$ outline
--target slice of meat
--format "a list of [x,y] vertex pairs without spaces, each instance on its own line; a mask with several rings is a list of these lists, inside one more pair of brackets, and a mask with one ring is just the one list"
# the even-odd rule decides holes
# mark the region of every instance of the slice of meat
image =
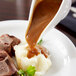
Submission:
[[13,41],[9,36],[10,35],[5,34],[5,35],[0,36],[0,49],[7,51],[9,54],[11,51],[11,45]]
[[5,51],[0,50],[0,76],[11,76],[17,72],[17,70],[11,58],[8,54],[9,53],[5,53],[7,52]]
[[11,54],[11,50],[13,54],[14,50],[13,52],[13,46],[18,45],[20,42],[21,41],[17,38],[13,36],[7,35],[9,34],[5,34],[1,36],[0,37],[0,49],[3,50],[4,50],[10,54]]
[[19,44],[20,42],[20,40],[14,36],[8,36],[13,40],[12,45],[12,47]]

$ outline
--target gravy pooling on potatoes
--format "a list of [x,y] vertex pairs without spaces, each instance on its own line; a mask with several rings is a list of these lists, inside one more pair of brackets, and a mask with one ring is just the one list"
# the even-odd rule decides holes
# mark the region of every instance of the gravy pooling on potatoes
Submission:
[[[43,31],[49,23],[54,17],[58,10],[62,1],[63,0],[42,0],[41,2],[36,5],[38,6],[36,6],[32,16],[32,20],[30,21],[29,26],[27,30],[26,34],[25,38],[26,36],[26,40],[29,45],[31,49],[34,48],[38,40],[38,39]],[[30,56],[31,55],[30,51],[28,55]],[[36,56],[37,51],[36,53],[34,53]]]
[[48,53],[47,49],[42,46],[38,45],[35,46],[35,47],[31,49],[30,47],[25,48],[30,51],[28,52],[27,57],[30,58],[36,55],[36,56],[40,54],[41,53],[42,54],[47,58],[48,57]]

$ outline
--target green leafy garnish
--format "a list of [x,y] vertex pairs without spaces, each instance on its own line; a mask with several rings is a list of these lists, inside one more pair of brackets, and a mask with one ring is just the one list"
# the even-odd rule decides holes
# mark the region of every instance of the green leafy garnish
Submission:
[[27,75],[28,76],[34,76],[34,75],[36,71],[34,66],[29,66],[26,71]]
[[20,69],[18,72],[19,75],[22,76],[34,76],[34,75],[36,71],[34,66],[29,66],[26,71],[24,71]]
[[38,45],[41,45],[43,41],[42,38],[38,43]]
[[22,76],[26,76],[26,75],[24,71],[20,69],[18,72],[19,75]]

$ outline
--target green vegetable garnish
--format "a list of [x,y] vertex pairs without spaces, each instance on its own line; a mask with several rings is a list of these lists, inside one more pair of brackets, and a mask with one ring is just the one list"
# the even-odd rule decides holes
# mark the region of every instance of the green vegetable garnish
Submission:
[[24,71],[20,69],[18,72],[19,75],[22,76],[34,76],[34,75],[36,71],[34,66],[29,66],[26,71]]
[[24,71],[20,69],[18,72],[19,75],[22,76],[26,76],[26,75]]
[[26,71],[27,75],[28,76],[34,76],[34,75],[36,71],[34,66],[29,66]]
[[42,38],[38,43],[38,45],[41,45],[43,41]]

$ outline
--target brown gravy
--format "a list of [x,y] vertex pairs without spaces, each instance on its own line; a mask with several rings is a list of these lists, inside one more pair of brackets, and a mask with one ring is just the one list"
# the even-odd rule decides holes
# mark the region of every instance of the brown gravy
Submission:
[[[26,34],[25,38],[26,36],[26,40],[29,45],[31,49],[31,51],[29,51],[28,56],[29,58],[35,55],[38,55],[40,53],[35,49],[34,48],[35,46],[38,40],[38,39],[40,36],[42,32],[46,27],[49,23],[54,17],[57,12],[62,1],[63,0],[44,0],[38,4],[35,9],[33,14],[32,19],[30,22],[29,26],[27,30]],[[35,52],[33,54],[31,52]],[[32,50],[33,48],[33,51]]]
[[30,58],[35,56],[36,54],[36,56],[40,54],[41,52],[47,59],[48,55],[48,50],[47,52],[46,48],[42,47],[44,46],[36,45],[35,47],[31,49],[30,47],[25,48],[29,51],[28,52],[27,57]]

